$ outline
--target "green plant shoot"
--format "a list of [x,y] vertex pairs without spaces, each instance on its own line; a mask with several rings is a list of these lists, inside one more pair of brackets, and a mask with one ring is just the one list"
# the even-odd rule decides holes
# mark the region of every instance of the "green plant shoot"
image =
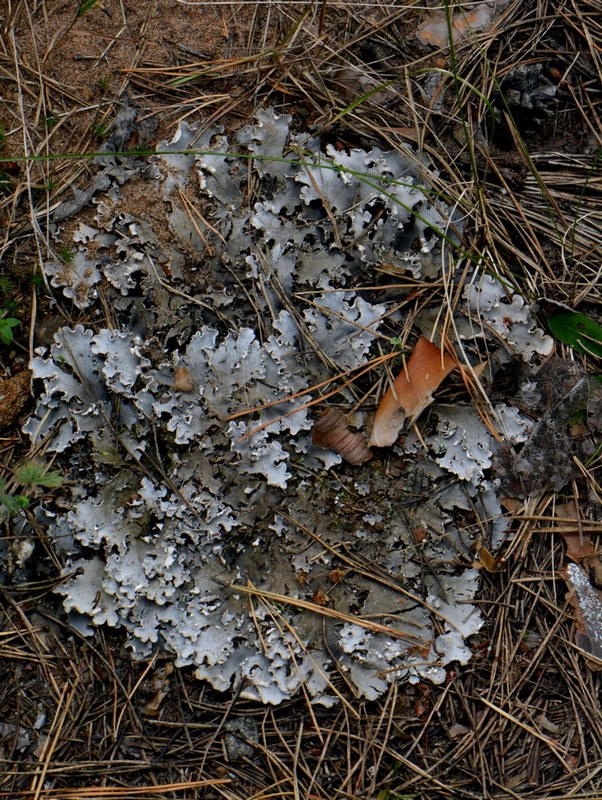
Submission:
[[13,341],[14,335],[12,329],[21,323],[18,319],[8,317],[0,319],[0,339],[4,344],[9,345]]
[[58,471],[47,472],[47,465],[39,462],[27,462],[17,469],[14,474],[17,481],[24,486],[40,486],[50,488],[59,488],[63,483],[63,479],[61,475]]

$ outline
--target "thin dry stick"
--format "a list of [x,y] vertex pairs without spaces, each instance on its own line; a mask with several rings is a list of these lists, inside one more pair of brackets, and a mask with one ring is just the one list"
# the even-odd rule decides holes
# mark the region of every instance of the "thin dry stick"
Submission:
[[185,299],[189,302],[211,311],[219,317],[221,321],[233,328],[235,327],[233,322],[213,306],[197,299],[186,293],[178,290],[166,282],[162,280],[154,263],[148,254],[145,255],[153,270],[154,276],[158,283],[169,292]]
[[[313,657],[307,646],[299,636],[294,628],[276,609],[271,603],[267,602],[265,598],[261,598],[262,603],[272,618],[275,624],[281,632],[283,627],[294,637],[298,645],[306,654],[311,661],[316,672],[321,676],[338,698],[340,702],[352,716],[359,716],[355,710],[345,697],[332,682],[322,666]],[[294,651],[289,647],[290,656],[292,661],[296,664],[296,657]],[[318,730],[318,736],[322,742],[321,734]],[[313,709],[311,712],[313,719]]]
[[153,656],[142,673],[129,694],[126,696],[126,703],[123,707],[117,719],[113,735],[115,742],[118,738],[118,732],[125,713],[132,699],[140,686],[154,665],[159,655],[158,651]]
[[[390,341],[391,337],[374,330],[357,322],[350,320],[343,315],[336,312],[330,309],[306,298],[303,298],[304,302],[315,307],[326,314],[333,316],[348,324],[353,325],[359,329],[369,333],[374,336]],[[374,320],[373,325],[379,322],[400,307],[407,301],[403,301],[397,308],[393,309],[380,317]]]
[[[93,786],[74,789],[59,789],[50,788],[42,790],[39,796],[40,800],[54,800],[80,800],[80,798],[86,798],[103,800],[113,798],[119,800],[144,794],[153,795],[165,792],[173,792],[232,783],[230,778],[220,778],[206,780],[154,785],[131,788],[119,786],[111,787],[103,787]],[[32,791],[0,792],[0,798],[22,798],[26,800],[32,796]]]
[[526,732],[537,738],[549,747],[552,752],[568,772],[571,769],[560,752],[566,752],[567,749],[554,740],[543,734],[538,730],[520,720],[515,716],[505,711],[501,708],[490,702],[482,696],[479,700],[500,715],[508,720],[512,722]]
[[69,711],[69,706],[74,696],[80,678],[77,675],[74,684],[66,683],[60,697],[59,702],[47,740],[40,756],[41,763],[41,770],[33,774],[32,785],[30,792],[33,796],[33,800],[39,800],[48,768],[54,751],[57,747],[64,723]]
[[[397,353],[393,352],[376,358],[369,362],[367,366],[361,370],[358,374],[346,381],[340,386],[331,391],[288,412],[275,419],[265,423],[249,431],[237,440],[237,443],[244,440],[267,427],[291,415],[317,404],[338,393],[344,388],[374,368],[374,366],[396,357]],[[280,403],[289,401],[306,394],[334,381],[345,375],[348,375],[360,367],[356,367],[341,374],[299,392],[293,395],[278,399],[254,408],[245,410],[232,415],[226,418],[225,422],[241,416],[250,414],[263,409]]]
[[316,534],[299,522],[282,511],[278,511],[278,514],[302,530],[310,536],[325,549],[347,564],[356,572],[397,591],[415,602],[419,603],[431,613],[437,616],[457,631],[457,626],[440,612],[425,601],[425,600],[403,588],[393,581],[385,579],[373,572],[365,570],[360,563],[342,553],[325,542]]

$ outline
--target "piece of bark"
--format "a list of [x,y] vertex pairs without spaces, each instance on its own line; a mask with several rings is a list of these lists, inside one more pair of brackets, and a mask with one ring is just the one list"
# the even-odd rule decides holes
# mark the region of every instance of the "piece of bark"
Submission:
[[598,671],[602,670],[602,601],[597,591],[591,584],[588,576],[582,567],[574,563],[569,563],[563,572],[565,579],[572,590],[568,600],[575,610],[575,641],[578,646],[594,657],[595,661],[587,659],[587,662],[591,669]]
[[314,425],[312,431],[312,440],[315,445],[338,452],[348,463],[358,465],[368,460],[373,456],[362,433],[352,433],[348,426],[345,415],[337,409],[329,409]]

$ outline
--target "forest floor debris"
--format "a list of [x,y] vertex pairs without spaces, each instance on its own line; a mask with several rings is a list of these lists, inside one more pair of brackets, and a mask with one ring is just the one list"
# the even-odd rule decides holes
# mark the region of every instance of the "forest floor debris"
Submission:
[[[143,789],[150,796],[325,798],[600,796],[596,765],[600,732],[596,664],[597,589],[590,569],[600,522],[598,390],[600,211],[597,186],[600,31],[568,2],[538,15],[529,7],[450,7],[438,41],[424,42],[429,13],[411,6],[326,4],[306,11],[282,4],[208,8],[160,0],[147,10],[106,3],[8,11],[1,62],[12,79],[2,100],[3,320],[19,318],[4,358],[5,376],[32,363],[37,405],[4,438],[3,657],[2,791],[39,798],[78,789],[92,796]],[[429,339],[440,361],[441,380],[424,367],[425,387],[413,404],[398,402],[418,343]],[[372,426],[386,396],[394,400],[385,426],[425,411],[395,442],[374,437]],[[81,39],[91,33],[98,50],[82,53]],[[336,434],[318,427],[335,414]],[[558,310],[573,316],[555,328]]]

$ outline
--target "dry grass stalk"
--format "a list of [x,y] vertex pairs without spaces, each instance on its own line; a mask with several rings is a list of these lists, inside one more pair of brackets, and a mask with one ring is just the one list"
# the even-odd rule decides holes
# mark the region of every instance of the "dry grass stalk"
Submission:
[[[442,687],[394,685],[379,701],[309,711],[304,697],[285,709],[266,709],[239,699],[232,705],[182,672],[160,719],[145,719],[140,710],[148,674],[124,657],[117,642],[100,637],[97,647],[72,630],[63,638],[28,621],[39,590],[14,592],[2,611],[3,703],[18,697],[21,719],[32,731],[38,702],[53,721],[48,741],[36,761],[29,761],[9,742],[0,767],[0,797],[152,797],[177,791],[188,800],[202,788],[206,798],[345,798],[352,799],[420,795],[428,800],[520,797],[597,798],[601,796],[599,678],[588,671],[571,641],[572,614],[556,575],[565,555],[557,537],[579,519],[582,532],[599,531],[600,521],[575,517],[557,526],[552,497],[530,499],[514,517],[515,537],[507,551],[508,572],[483,575],[483,608],[488,625],[473,643],[473,663]],[[416,165],[434,187],[466,213],[465,250],[515,283],[531,299],[546,297],[570,303],[600,304],[601,209],[596,152],[525,151],[515,121],[501,118],[520,163],[509,170],[502,150],[477,145],[492,123],[488,102],[516,63],[550,59],[549,36],[563,43],[554,53],[565,89],[562,114],[573,122],[562,131],[585,129],[598,149],[602,141],[600,98],[602,38],[598,1],[544,0],[536,7],[512,3],[491,29],[457,45],[453,64],[430,96],[425,84],[439,58],[449,67],[448,53],[412,50],[410,33],[423,12],[418,5],[357,7],[323,2],[306,7],[270,2],[255,6],[245,43],[233,36],[233,16],[221,6],[210,10],[223,29],[225,52],[214,58],[174,56],[170,63],[148,63],[156,56],[144,46],[120,67],[123,78],[116,91],[85,104],[76,88],[53,77],[49,64],[67,29],[66,22],[51,41],[42,41],[40,15],[51,25],[60,9],[44,3],[10,5],[0,41],[0,66],[8,88],[17,88],[2,108],[7,138],[0,157],[93,152],[99,143],[94,128],[113,116],[128,89],[142,93],[161,112],[165,138],[179,120],[196,114],[208,126],[247,119],[256,103],[271,104],[309,116],[316,132],[352,146],[362,137],[379,139],[386,147],[417,146]],[[47,234],[48,217],[68,187],[86,182],[90,167],[83,158],[30,161],[8,174],[0,200],[3,228],[0,255],[23,267],[48,258],[54,247]],[[234,714],[259,719],[260,745],[253,760],[228,763],[222,748],[223,723]],[[339,70],[356,66],[379,85],[397,77],[395,101],[379,105],[371,97],[353,107]],[[93,82],[120,44],[105,42],[87,69]],[[450,317],[463,288],[448,281],[443,294],[444,314]],[[421,286],[425,305],[441,301],[441,284]],[[470,259],[451,253],[445,267],[449,273],[469,267]],[[120,3],[114,22],[128,37],[128,9]],[[584,466],[582,483],[595,495],[599,490],[593,470]],[[90,785],[101,773],[125,788]],[[66,321],[77,322],[59,297],[55,299]],[[35,53],[21,47],[27,37],[41,45]],[[290,598],[264,595],[261,602],[291,602]],[[578,486],[572,499],[579,508],[585,495]],[[434,168],[425,170],[419,155],[431,158]],[[379,371],[390,355],[369,365]],[[347,696],[343,675],[336,691]]]
[[320,615],[330,617],[340,622],[354,624],[376,633],[381,633],[391,637],[403,639],[423,645],[428,644],[428,640],[400,631],[389,626],[379,624],[332,609],[327,606],[299,598],[293,598],[249,586],[221,583],[224,587],[237,592],[242,592],[275,602],[302,608],[316,613]]

